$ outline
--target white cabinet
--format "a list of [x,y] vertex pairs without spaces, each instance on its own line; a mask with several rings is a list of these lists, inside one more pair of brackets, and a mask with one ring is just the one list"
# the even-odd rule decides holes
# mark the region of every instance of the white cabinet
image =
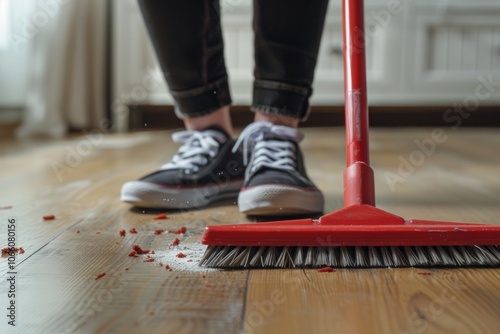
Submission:
[[[385,104],[401,91],[400,77],[403,64],[400,52],[403,46],[403,37],[401,28],[403,20],[403,14],[386,16],[386,12],[390,14],[384,1],[366,1],[365,16],[365,31],[367,71],[369,96],[371,104]],[[343,105],[343,69],[342,46],[342,30],[341,1],[331,1],[324,30],[315,77],[314,92],[312,99],[312,105]]]
[[460,102],[469,96],[474,96],[477,87],[482,85],[484,81],[492,79],[498,83],[496,90],[489,100],[480,101],[485,104],[494,104],[500,102],[500,1],[460,1],[445,1],[441,7],[426,2],[414,7],[415,14],[412,18],[411,23],[413,29],[414,49],[409,54],[409,64],[406,70],[406,80],[413,85],[408,87],[424,99],[423,103],[435,104],[440,103]]
[[[381,106],[396,106],[455,105],[474,93],[483,80],[500,83],[500,0],[412,0],[366,0],[365,5],[369,104]],[[126,104],[172,104],[171,99],[164,84],[135,0],[114,0],[114,71],[113,82],[114,102],[113,107],[118,119],[119,128],[126,128]],[[245,105],[251,102],[253,62],[252,6],[250,0],[221,0],[225,45],[226,63],[228,68],[234,104]],[[314,83],[313,105],[343,105],[343,81],[341,15],[341,0],[331,0],[327,17]],[[481,105],[498,105],[500,101],[500,85],[488,98],[481,100]]]

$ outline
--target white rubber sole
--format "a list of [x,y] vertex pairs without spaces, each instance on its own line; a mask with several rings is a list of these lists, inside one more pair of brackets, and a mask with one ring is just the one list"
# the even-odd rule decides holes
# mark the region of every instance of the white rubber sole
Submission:
[[242,190],[239,194],[238,199],[238,204],[240,212],[250,215],[260,216],[293,215],[316,213],[322,213],[324,206],[324,198],[321,192],[313,190],[305,190],[299,187],[276,185],[265,185],[263,186],[257,186]]
[[222,199],[235,198],[240,190],[243,183],[242,181],[232,182],[219,184],[203,187],[187,187],[183,188],[163,187],[152,183],[140,181],[132,181],[124,184],[121,190],[121,200],[138,207],[162,209],[191,209],[203,207],[211,203]]

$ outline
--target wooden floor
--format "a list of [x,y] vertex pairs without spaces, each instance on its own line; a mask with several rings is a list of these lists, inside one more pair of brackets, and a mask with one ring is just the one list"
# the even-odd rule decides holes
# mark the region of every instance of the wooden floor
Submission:
[[[339,270],[329,273],[320,273],[315,270],[255,270],[219,271],[198,268],[197,262],[204,250],[199,241],[204,226],[244,222],[249,219],[239,213],[233,201],[221,203],[206,209],[189,212],[167,212],[168,219],[158,220],[153,218],[162,211],[149,212],[133,209],[118,200],[121,184],[155,169],[176,151],[166,132],[117,135],[87,134],[62,141],[0,142],[0,229],[0,247],[7,246],[7,219],[16,218],[18,243],[26,252],[17,256],[17,314],[15,330],[6,324],[8,258],[0,258],[0,333],[401,333],[498,333],[500,326],[500,269],[403,269]],[[418,129],[376,129],[372,131],[372,156],[379,207],[405,217],[500,224],[500,176],[499,131],[491,129],[445,129],[437,144],[430,128]],[[306,137],[303,146],[310,176],[326,195],[326,213],[342,206],[342,173],[344,166],[343,129],[305,129]],[[146,262],[148,256],[128,257],[134,243],[155,251],[152,262]],[[188,230],[183,236],[171,233],[153,234],[155,229],[176,230],[184,225]],[[180,240],[179,247],[170,246],[177,236]],[[55,219],[44,221],[43,215],[55,215]],[[118,234],[123,228],[128,232],[124,237]],[[138,234],[128,233],[131,228],[137,228]],[[176,258],[181,251],[187,258]],[[103,272],[106,276],[95,280]]]

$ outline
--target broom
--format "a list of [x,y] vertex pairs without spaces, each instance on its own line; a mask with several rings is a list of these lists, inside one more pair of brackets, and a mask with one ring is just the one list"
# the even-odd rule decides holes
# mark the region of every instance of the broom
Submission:
[[200,266],[223,268],[280,268],[333,266],[338,267],[454,267],[494,267],[500,265],[500,226],[477,224],[404,219],[375,207],[374,175],[369,163],[368,136],[368,114],[366,80],[363,5],[363,0],[343,0],[344,71],[345,85],[346,137],[347,167],[344,173],[344,208],[316,219],[301,219],[268,223],[206,227],[201,243],[209,246],[200,262]]

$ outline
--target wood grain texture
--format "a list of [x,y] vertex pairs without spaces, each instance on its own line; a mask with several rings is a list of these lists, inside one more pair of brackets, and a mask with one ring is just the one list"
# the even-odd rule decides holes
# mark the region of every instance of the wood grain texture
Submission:
[[[164,148],[169,139],[164,133],[102,136],[87,154],[74,157],[70,155],[89,140],[84,136],[59,142],[37,143],[17,143],[19,150],[6,146],[0,167],[5,173],[0,182],[2,193],[0,204],[13,207],[0,212],[2,223],[9,217],[16,217],[19,223],[18,239],[27,252],[18,256],[19,319],[16,330],[23,333],[123,333],[130,332],[159,333],[208,333],[237,332],[242,318],[248,271],[230,272],[196,269],[196,256],[189,256],[190,245],[198,245],[205,224],[219,224],[231,220],[238,223],[244,219],[232,202],[219,203],[206,210],[170,212],[166,220],[153,219],[160,211],[137,210],[119,201],[119,192],[122,184],[156,168],[176,151],[174,144]],[[134,244],[156,251],[153,262],[143,262],[147,256],[136,258],[127,256]],[[165,234],[157,235],[152,231],[159,229],[174,231],[183,226],[188,229],[185,235]],[[178,251],[188,254],[184,264],[173,266],[172,258]],[[7,258],[0,258],[0,278],[5,279],[7,268]],[[121,229],[128,231],[133,227],[137,229],[137,234],[127,233],[125,237],[118,235]],[[53,163],[58,163],[70,168],[58,174]],[[7,296],[7,284],[0,284],[0,296]],[[55,214],[56,220],[44,221],[42,215]],[[181,242],[178,248],[170,246],[177,236]],[[7,334],[5,324],[2,320],[0,332]],[[2,236],[0,244],[3,248],[7,243]],[[100,280],[94,280],[101,273],[107,273]],[[172,271],[165,270],[165,265],[171,265]]]
[[500,306],[500,286],[498,270],[433,270],[411,269],[378,269],[354,270],[340,269],[335,272],[327,273],[320,273],[315,270],[272,270],[252,271],[249,283],[249,294],[244,328],[246,333],[391,333],[495,333],[498,325],[498,310]]
[[[496,333],[500,323],[500,269],[419,270],[411,269],[338,270],[331,273],[319,273],[314,270],[275,270],[233,271],[199,270],[195,263],[200,251],[199,241],[205,225],[247,222],[248,218],[239,213],[234,201],[221,202],[205,209],[188,212],[169,212],[166,220],[153,219],[160,212],[132,209],[118,200],[121,184],[156,169],[178,149],[164,132],[106,135],[96,133],[73,137],[60,141],[0,142],[0,208],[12,205],[12,209],[0,209],[0,229],[9,216],[19,220],[19,243],[27,252],[18,256],[19,333],[290,333]],[[406,217],[498,224],[500,213],[500,186],[497,130],[479,129],[445,130],[446,140],[433,146],[429,143],[433,129],[375,129],[371,137],[372,163],[375,170],[378,207]],[[306,129],[306,138],[302,144],[309,175],[326,195],[325,213],[342,207],[342,176],[345,158],[343,128]],[[415,140],[426,144],[431,152],[392,186],[386,179],[391,173],[399,176],[402,160],[416,159],[420,148]],[[135,258],[126,256],[134,243],[155,250],[154,262],[145,262],[146,256]],[[175,230],[184,225],[188,231],[181,239],[180,249],[171,247],[175,234],[154,235],[154,229]],[[4,256],[0,261],[0,300],[5,300],[7,260]],[[189,256],[174,263],[172,254],[184,250]],[[118,232],[133,227],[139,232],[121,237]],[[6,246],[5,229],[0,231],[0,247]],[[55,214],[56,220],[44,221],[42,215]],[[10,333],[8,329],[2,319],[0,333]],[[172,264],[172,272],[159,265]],[[104,272],[105,276],[95,281],[96,276]]]

